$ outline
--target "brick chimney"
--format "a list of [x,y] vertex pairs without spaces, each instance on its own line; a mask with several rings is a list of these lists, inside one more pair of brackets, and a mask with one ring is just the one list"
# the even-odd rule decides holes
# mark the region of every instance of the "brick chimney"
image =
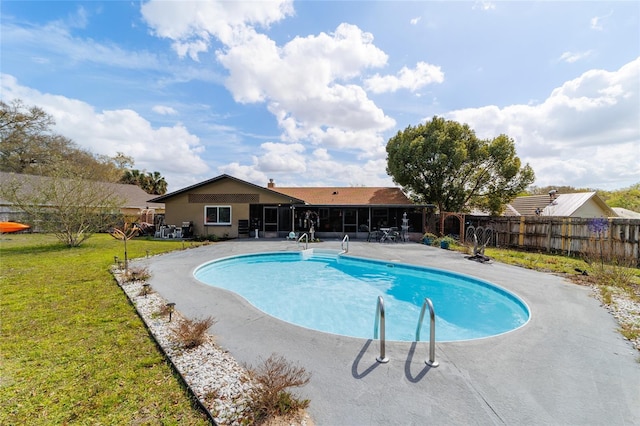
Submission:
[[269,179],[269,181],[267,187],[267,188],[271,189],[275,187],[274,179]]

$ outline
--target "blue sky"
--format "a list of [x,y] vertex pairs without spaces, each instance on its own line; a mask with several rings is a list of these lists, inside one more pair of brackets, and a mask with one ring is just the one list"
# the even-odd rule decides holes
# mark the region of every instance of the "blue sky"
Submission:
[[94,153],[112,155],[121,152],[134,157],[136,169],[160,172],[167,180],[171,191],[226,173],[262,186],[271,178],[280,186],[393,186],[385,171],[387,140],[408,125],[415,126],[436,115],[469,124],[482,139],[506,134],[514,140],[519,157],[534,168],[537,186],[562,185],[616,190],[640,182],[640,1],[531,2],[391,1],[216,2],[212,1],[0,1],[1,99],[6,102],[18,98],[28,105],[39,105],[56,119],[56,131]]

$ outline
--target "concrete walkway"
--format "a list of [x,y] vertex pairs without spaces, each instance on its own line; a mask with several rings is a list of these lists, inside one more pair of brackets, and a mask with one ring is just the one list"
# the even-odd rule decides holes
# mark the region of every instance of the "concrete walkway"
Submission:
[[[241,363],[256,365],[274,352],[312,372],[311,383],[296,392],[311,400],[309,412],[317,425],[416,425],[437,424],[492,425],[640,425],[640,355],[617,331],[617,323],[592,295],[591,289],[572,284],[561,277],[497,263],[482,264],[467,260],[463,254],[413,243],[384,244],[350,241],[349,254],[440,268],[463,273],[490,281],[517,294],[529,305],[533,317],[525,327],[504,335],[475,341],[437,344],[436,355],[440,367],[430,368],[424,362],[428,355],[428,342],[387,342],[386,354],[391,360],[386,364],[377,363],[378,341],[345,337],[309,330],[277,320],[259,311],[234,293],[200,283],[191,275],[197,266],[212,259],[243,253],[297,250],[295,242],[254,239],[219,243],[138,261],[150,269],[152,287],[186,316],[193,318],[215,317],[218,321],[212,330],[220,346],[228,350]],[[339,240],[312,245],[319,248],[340,249]]]

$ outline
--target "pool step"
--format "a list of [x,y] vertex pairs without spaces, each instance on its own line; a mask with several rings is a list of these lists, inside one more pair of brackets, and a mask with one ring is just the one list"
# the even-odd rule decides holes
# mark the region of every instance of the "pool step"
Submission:
[[302,258],[305,260],[336,260],[340,252],[336,250],[322,249],[308,249],[302,251]]

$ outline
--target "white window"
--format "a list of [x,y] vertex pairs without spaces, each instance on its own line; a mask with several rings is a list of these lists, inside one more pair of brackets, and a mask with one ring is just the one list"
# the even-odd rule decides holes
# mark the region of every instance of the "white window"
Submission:
[[205,206],[204,214],[205,216],[205,225],[231,225],[232,223],[231,206]]

